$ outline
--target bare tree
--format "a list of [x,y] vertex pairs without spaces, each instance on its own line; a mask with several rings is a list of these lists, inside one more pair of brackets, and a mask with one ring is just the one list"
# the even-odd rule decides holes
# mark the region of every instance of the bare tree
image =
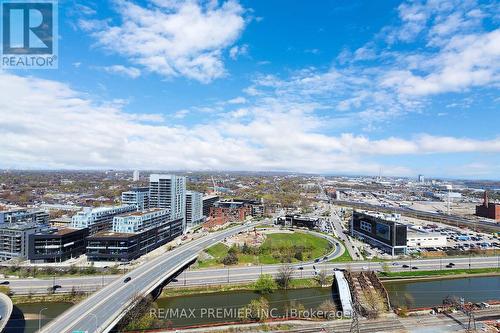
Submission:
[[283,289],[288,289],[289,286],[292,279],[294,270],[292,266],[290,265],[285,265],[281,266],[276,277],[276,281],[277,285]]
[[361,303],[367,311],[367,318],[377,318],[386,310],[385,299],[381,292],[377,290],[369,290],[365,289],[361,297]]
[[328,275],[326,271],[325,270],[321,270],[315,277],[316,282],[322,287],[327,285],[328,283]]

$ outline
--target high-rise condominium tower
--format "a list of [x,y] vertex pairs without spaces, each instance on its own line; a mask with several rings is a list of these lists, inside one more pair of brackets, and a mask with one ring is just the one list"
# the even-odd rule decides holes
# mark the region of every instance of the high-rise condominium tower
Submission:
[[185,221],[185,207],[186,185],[186,177],[166,174],[150,174],[149,199],[149,208],[166,208],[170,210],[171,217],[172,219],[183,218],[183,230],[186,230]]

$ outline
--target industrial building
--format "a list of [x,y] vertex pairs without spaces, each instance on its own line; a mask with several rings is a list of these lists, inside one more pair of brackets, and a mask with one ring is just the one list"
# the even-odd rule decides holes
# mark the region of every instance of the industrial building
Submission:
[[86,241],[85,239],[88,235],[88,229],[56,228],[50,228],[46,229],[43,229],[29,235],[28,258],[31,262],[60,262],[77,257],[85,253],[86,247]]
[[136,205],[138,211],[149,209],[149,187],[138,187],[122,193],[121,200],[122,204],[129,205]]
[[476,214],[477,216],[496,220],[496,221],[500,221],[500,204],[496,203],[490,203],[488,197],[487,193],[485,190],[484,193],[483,204],[481,205],[476,206]]
[[205,219],[203,213],[202,194],[198,192],[194,191],[186,191],[186,210],[185,208],[186,216],[186,226],[188,230],[194,228],[203,223]]
[[213,207],[210,208],[210,215],[211,223],[221,225],[230,222],[240,222],[244,221],[248,217],[252,216],[252,205],[247,203],[246,201],[238,200],[231,200],[229,201],[219,201],[215,203]]
[[353,211],[350,228],[351,236],[355,236],[393,255],[405,254],[407,247],[407,225],[397,222],[397,217],[384,215],[373,213],[362,213],[357,211]]
[[447,240],[446,236],[439,233],[416,230],[410,228],[407,232],[407,248],[426,248],[443,247],[447,246]]
[[88,207],[78,213],[72,217],[71,227],[77,229],[89,228],[89,235],[92,235],[101,231],[108,230],[112,229],[112,222],[114,217],[118,215],[134,211],[136,211],[136,205],[122,205],[118,206],[114,206],[93,208]]

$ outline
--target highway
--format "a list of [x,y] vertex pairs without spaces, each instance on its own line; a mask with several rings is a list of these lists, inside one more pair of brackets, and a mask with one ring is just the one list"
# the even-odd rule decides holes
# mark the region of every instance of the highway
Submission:
[[[383,263],[377,262],[361,261],[345,263],[331,263],[324,261],[317,263],[295,264],[294,277],[299,278],[313,277],[316,272],[325,269],[331,274],[334,268],[344,269],[348,268],[354,271],[360,271],[365,269],[376,270],[383,270],[384,265],[392,272],[410,270],[401,266],[404,264],[418,267],[418,270],[449,270],[445,266],[451,262],[455,264],[454,268],[469,268],[469,257],[463,258],[426,259],[412,260],[396,260]],[[266,265],[264,266],[243,266],[227,268],[191,269],[186,270],[177,277],[177,281],[170,282],[167,287],[200,286],[198,285],[237,283],[255,281],[261,273],[266,274],[277,274],[280,265]],[[78,290],[89,291],[94,291],[116,280],[121,283],[125,276],[112,276],[93,276],[58,278],[55,283],[63,287],[57,292],[70,292],[74,285]],[[53,285],[52,279],[10,279],[10,287],[12,292],[16,294],[41,293],[46,293],[48,287]],[[470,257],[471,268],[500,267],[500,256],[494,257]]]
[[[114,280],[105,287],[101,289],[80,303],[70,308],[43,328],[40,332],[51,333],[57,333],[78,331],[99,332],[108,332],[119,320],[125,314],[126,310],[137,296],[149,293],[165,279],[172,275],[187,263],[195,259],[200,251],[207,247],[220,241],[227,237],[254,226],[257,223],[250,223],[208,235],[179,247],[144,264],[123,276]],[[131,277],[129,282],[125,283],[123,279]]]

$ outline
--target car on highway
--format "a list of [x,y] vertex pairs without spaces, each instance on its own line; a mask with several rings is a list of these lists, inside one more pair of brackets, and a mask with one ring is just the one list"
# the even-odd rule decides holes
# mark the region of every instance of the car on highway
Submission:
[[362,269],[365,270],[369,270],[369,267],[367,266],[363,266]]
[[453,266],[449,264],[448,264],[444,267],[449,268],[453,268]]
[[404,264],[403,263],[402,268],[409,268],[410,266],[406,264]]
[[11,283],[8,281],[4,281],[0,283],[0,285],[8,285]]
[[448,265],[453,267],[454,266],[456,265],[452,262],[451,261]]
[[328,256],[324,256],[323,259],[323,260],[327,260],[328,258]]
[[130,281],[131,279],[131,277],[126,277],[128,278],[125,278],[123,282],[126,283]]
[[419,268],[415,266],[414,267],[413,265],[411,269],[416,270]]
[[321,260],[318,258],[313,261],[316,263],[317,263]]

